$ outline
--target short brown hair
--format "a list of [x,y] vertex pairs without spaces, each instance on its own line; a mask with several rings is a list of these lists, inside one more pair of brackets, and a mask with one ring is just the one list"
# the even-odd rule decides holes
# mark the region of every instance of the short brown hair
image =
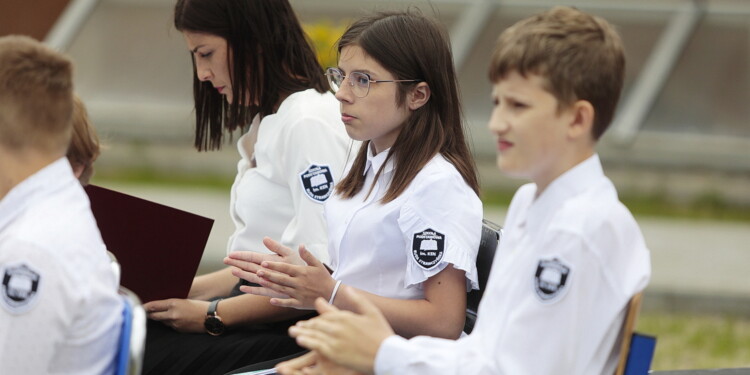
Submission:
[[623,44],[613,26],[603,19],[569,7],[555,7],[547,11],[520,21],[501,33],[492,56],[489,72],[491,82],[497,82],[511,72],[516,71],[523,76],[534,74],[542,76],[546,82],[546,90],[556,97],[561,109],[573,104],[576,100],[585,100],[591,103],[595,111],[592,133],[593,139],[598,140],[608,127],[613,117],[622,88],[624,77],[625,61]]
[[0,38],[0,144],[11,149],[18,149],[32,147],[49,152],[64,154],[70,140],[73,103],[72,62],[60,53],[56,52],[30,37],[12,35]]
[[79,180],[83,185],[87,185],[93,173],[93,164],[100,153],[100,142],[95,130],[90,121],[84,104],[76,94],[74,97],[73,124],[73,133],[69,148],[68,147],[67,157],[74,170],[78,167],[83,167]]

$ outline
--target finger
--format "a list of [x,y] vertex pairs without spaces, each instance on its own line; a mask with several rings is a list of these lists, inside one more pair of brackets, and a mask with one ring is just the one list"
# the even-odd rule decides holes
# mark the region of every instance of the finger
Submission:
[[[297,284],[294,278],[299,274],[298,270],[293,270],[290,267],[296,268],[300,266],[294,266],[283,263],[273,262],[264,262],[262,268],[255,273],[260,279],[283,286],[292,287],[296,287]],[[257,282],[260,284],[266,286],[261,282]]]
[[235,267],[242,270],[253,273],[260,269],[259,263],[249,262],[250,261],[238,260],[230,257],[226,257],[222,260],[224,264]]
[[270,303],[275,306],[291,308],[302,309],[304,306],[301,301],[298,300],[293,298],[271,298]]
[[352,306],[352,311],[363,315],[374,316],[382,316],[382,314],[378,308],[368,299],[362,294],[354,290],[354,288],[344,287],[344,291],[340,290],[339,293],[343,292],[345,294],[345,298],[351,302]]
[[247,286],[244,285],[240,287],[240,291],[244,293],[256,295],[269,297],[276,298],[289,298],[289,296],[282,293],[276,292],[268,288],[263,287],[259,287]]
[[328,303],[326,300],[321,297],[318,297],[315,302],[315,307],[319,314],[323,314],[327,313],[340,311],[337,307],[333,305]]
[[163,322],[168,325],[170,324],[168,324],[172,319],[172,313],[169,311],[159,311],[155,312],[151,312],[147,313],[148,318],[154,320]]
[[317,354],[314,352],[309,352],[301,356],[290,360],[279,363],[276,367],[277,371],[281,367],[292,369],[301,369],[305,367],[310,366],[315,364],[317,360]]
[[157,300],[148,302],[143,305],[144,310],[149,313],[153,312],[164,311],[168,311],[172,301],[168,300]]
[[231,251],[227,256],[228,258],[233,259],[238,261],[242,261],[250,263],[259,263],[267,258],[262,256],[267,254],[263,254],[253,251]]
[[299,248],[299,253],[301,258],[310,266],[325,268],[325,266],[309,251],[308,251],[304,245],[300,245]]
[[232,275],[234,276],[256,284],[260,284],[260,279],[257,275],[256,273],[244,271],[233,266],[231,270]]
[[291,253],[291,249],[282,245],[282,244],[268,237],[263,237],[263,243],[265,247],[282,257],[287,256]]
[[300,266],[282,262],[266,261],[261,263],[261,268],[255,273],[265,270],[270,270],[287,275],[294,277],[299,275],[302,270],[304,266]]

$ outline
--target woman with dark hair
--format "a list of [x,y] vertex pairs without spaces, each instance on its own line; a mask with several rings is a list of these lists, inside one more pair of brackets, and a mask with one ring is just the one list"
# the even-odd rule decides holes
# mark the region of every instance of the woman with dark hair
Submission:
[[[246,133],[239,138],[237,145],[241,157],[231,195],[230,213],[236,228],[228,243],[228,251],[243,250],[268,253],[262,242],[265,235],[279,238],[284,245],[294,247],[303,243],[317,256],[326,259],[327,238],[321,205],[333,194],[333,187],[343,171],[350,141],[341,122],[338,102],[328,90],[324,73],[288,1],[284,0],[178,0],[174,11],[174,25],[183,34],[193,61],[196,122],[195,146],[200,151],[220,149],[225,135],[238,130]],[[300,350],[285,333],[285,327],[307,312],[270,305],[266,297],[247,295],[237,292],[238,279],[227,269],[196,277],[187,299],[172,299],[148,302],[145,307],[150,319],[143,373],[164,374],[223,373],[236,367]]]
[[[309,252],[301,250],[300,255],[307,265],[295,265],[246,252],[232,253],[226,263],[237,267],[235,275],[261,285],[256,287],[242,286],[241,290],[252,294],[270,296],[272,305],[312,310],[314,300],[320,296],[340,308],[347,310],[352,302],[341,291],[347,288],[357,289],[380,308],[399,335],[409,337],[424,335],[455,339],[460,336],[464,324],[467,289],[478,288],[475,261],[480,239],[482,211],[474,162],[464,135],[461,106],[448,36],[438,22],[414,11],[379,13],[359,20],[349,27],[338,43],[339,58],[338,67],[328,69],[327,74],[331,87],[341,104],[342,119],[350,137],[363,142],[363,146],[336,189],[336,194],[325,204],[331,273]],[[292,252],[282,246],[270,246],[281,255]]]

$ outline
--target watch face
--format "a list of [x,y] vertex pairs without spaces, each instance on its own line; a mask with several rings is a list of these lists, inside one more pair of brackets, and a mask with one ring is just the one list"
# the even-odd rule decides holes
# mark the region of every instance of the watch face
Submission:
[[205,319],[204,326],[207,332],[212,335],[217,336],[223,333],[225,329],[225,326],[219,317],[214,316],[210,316]]

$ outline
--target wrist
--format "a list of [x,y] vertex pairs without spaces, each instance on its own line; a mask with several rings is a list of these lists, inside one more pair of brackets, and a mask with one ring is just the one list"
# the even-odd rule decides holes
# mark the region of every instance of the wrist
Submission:
[[204,327],[207,333],[214,336],[218,336],[222,334],[226,330],[226,326],[218,313],[218,303],[223,299],[218,299],[210,302],[207,310],[206,317],[204,323]]

